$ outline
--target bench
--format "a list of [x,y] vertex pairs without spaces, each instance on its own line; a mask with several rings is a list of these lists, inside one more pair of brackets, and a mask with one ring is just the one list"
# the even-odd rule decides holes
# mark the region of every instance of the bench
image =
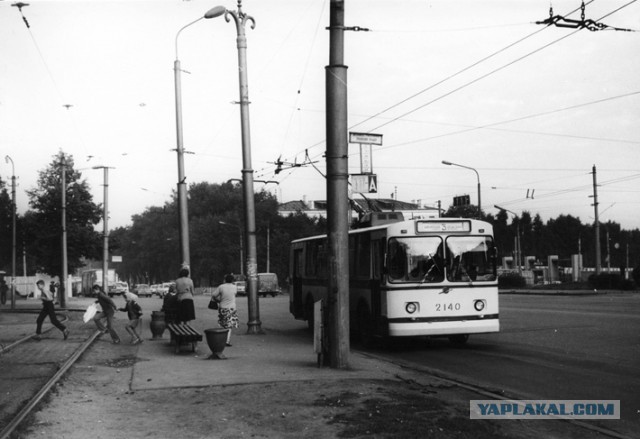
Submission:
[[170,343],[175,345],[175,353],[180,353],[180,347],[185,344],[191,344],[192,352],[196,351],[197,342],[202,340],[202,334],[197,331],[187,323],[168,323],[167,327],[170,333],[171,338]]

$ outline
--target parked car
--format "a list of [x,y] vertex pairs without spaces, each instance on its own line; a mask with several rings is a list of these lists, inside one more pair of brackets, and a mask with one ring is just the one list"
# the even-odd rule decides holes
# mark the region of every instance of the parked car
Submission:
[[109,286],[108,296],[112,297],[116,295],[122,295],[127,292],[129,292],[129,288],[127,283],[125,282],[115,282],[114,284],[110,285]]
[[281,293],[281,290],[279,286],[277,274],[273,273],[258,273],[258,295],[264,297],[271,294],[272,298]]
[[147,284],[136,284],[133,289],[133,293],[139,296],[140,297],[148,297],[152,295],[151,289],[149,285]]
[[246,295],[246,279],[244,275],[234,275],[234,280],[233,284],[236,285],[237,289],[237,294],[240,295]]
[[158,297],[163,298],[168,293],[170,286],[175,285],[175,283],[171,282],[166,282],[158,285],[156,290],[155,293]]
[[159,285],[157,284],[152,284],[151,286],[150,284],[150,288],[151,296],[157,294]]

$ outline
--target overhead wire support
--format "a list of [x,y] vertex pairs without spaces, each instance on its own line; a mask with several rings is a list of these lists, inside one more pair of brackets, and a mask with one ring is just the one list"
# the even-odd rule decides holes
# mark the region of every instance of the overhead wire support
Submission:
[[274,172],[276,175],[283,171],[283,170],[292,168],[301,167],[308,165],[313,165],[319,161],[312,161],[309,156],[308,151],[309,150],[305,150],[305,160],[301,163],[297,163],[297,159],[294,159],[294,163],[281,160],[281,156],[274,162],[268,162],[276,165],[276,168]]
[[17,7],[27,28],[30,28],[30,25],[28,21],[24,15],[22,11],[22,7],[26,6],[30,6],[29,5],[28,3],[18,2],[16,3],[14,3],[10,6],[15,7]]
[[585,9],[586,9],[584,1],[581,2],[581,19],[579,20],[567,18],[563,16],[553,14],[553,7],[550,5],[549,14],[549,18],[544,20],[534,22],[537,24],[567,28],[578,29],[588,29],[589,31],[612,30],[630,32],[635,32],[635,30],[615,27],[604,24],[594,20],[585,18]]

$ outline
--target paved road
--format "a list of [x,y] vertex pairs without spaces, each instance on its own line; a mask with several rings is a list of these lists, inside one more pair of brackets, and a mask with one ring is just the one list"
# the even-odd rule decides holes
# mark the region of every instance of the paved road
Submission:
[[534,296],[501,294],[501,330],[500,334],[471,336],[467,345],[462,348],[452,347],[446,340],[433,340],[428,343],[404,343],[394,353],[376,352],[436,370],[518,399],[585,399],[621,401],[622,421],[608,421],[599,425],[636,437],[640,429],[640,295],[620,294],[589,296]]

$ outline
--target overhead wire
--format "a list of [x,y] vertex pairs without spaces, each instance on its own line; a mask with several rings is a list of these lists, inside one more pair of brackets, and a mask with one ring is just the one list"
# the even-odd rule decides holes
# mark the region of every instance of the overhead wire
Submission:
[[[469,70],[503,52],[530,38],[547,29],[549,27],[544,27],[517,40],[460,70],[406,98],[393,105],[386,108],[360,122],[349,127],[350,130],[389,111],[399,106],[445,82]],[[538,49],[502,66],[439,97],[412,110],[390,120],[366,132],[370,132],[390,124],[406,116],[469,86],[479,81],[540,51],[575,34],[577,30],[572,33],[543,46]],[[325,143],[325,140],[321,140],[304,149],[307,150]],[[581,8],[577,8],[567,14],[569,16]],[[322,155],[322,152],[312,157],[316,158]],[[591,0],[585,4],[593,3],[596,0]]]
[[[397,144],[376,148],[377,151],[406,145],[435,139],[482,129],[491,129],[496,126],[548,115],[592,105],[636,95],[640,94],[640,91],[634,91],[625,94],[607,97],[593,101],[585,102],[557,109],[541,112],[506,120],[483,125],[470,127],[466,129],[456,131],[420,139],[413,140]],[[603,140],[634,144],[640,142],[622,140],[593,138],[590,140]],[[571,135],[562,134],[562,137],[575,137]],[[581,136],[575,136],[581,138],[586,138]],[[546,133],[537,133],[541,135]],[[546,134],[549,135],[556,135],[554,134]]]
[[[22,11],[22,7],[30,5],[24,3],[20,7],[18,3],[11,6],[18,6],[19,12],[26,26],[27,31],[38,54],[39,58],[43,65],[48,77],[52,84],[56,94],[61,104],[59,105],[66,107],[68,111],[72,105],[68,104],[64,97],[47,61],[33,32],[30,24],[27,20]],[[75,133],[80,138],[80,142],[87,155],[88,153],[85,144],[80,137],[79,132],[78,125],[74,115],[72,113],[72,122]]]

